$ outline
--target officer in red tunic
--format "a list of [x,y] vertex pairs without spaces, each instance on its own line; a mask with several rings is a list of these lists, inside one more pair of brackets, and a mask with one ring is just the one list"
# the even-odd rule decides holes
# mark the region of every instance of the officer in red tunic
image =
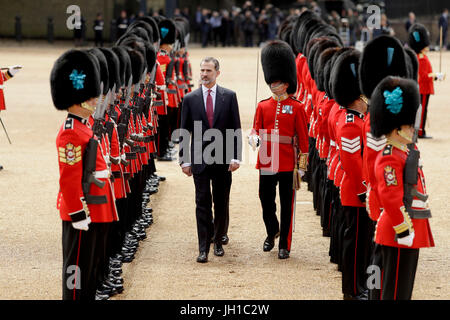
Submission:
[[104,158],[100,143],[93,136],[93,132],[86,121],[96,108],[97,97],[100,93],[100,79],[93,56],[86,52],[75,50],[70,50],[63,54],[55,63],[52,70],[50,80],[52,96],[55,107],[59,110],[68,110],[68,115],[58,134],[56,141],[60,175],[59,183],[60,187],[57,204],[62,221],[63,257],[63,276],[62,287],[64,300],[75,300],[82,299],[93,300],[99,283],[97,266],[104,264],[99,259],[105,249],[108,230],[110,223],[117,220],[114,194],[110,182],[110,171]]
[[[4,90],[4,82],[5,82],[10,79],[18,72],[19,72],[22,67],[23,66],[17,65],[13,66],[10,66],[6,72],[0,72],[0,114],[2,110],[6,110],[6,108],[3,90]],[[1,171],[4,167],[0,165],[0,169]]]
[[168,19],[163,19],[158,25],[160,31],[161,39],[160,49],[157,55],[157,60],[159,63],[161,71],[165,81],[165,91],[167,95],[167,107],[164,114],[160,113],[159,116],[159,123],[158,160],[163,161],[172,161],[173,159],[169,152],[170,128],[170,119],[178,114],[176,109],[171,109],[178,106],[176,85],[175,80],[175,61],[172,59],[171,54],[176,37],[176,28],[174,22]]
[[[295,212],[295,194],[300,182],[299,175],[305,174],[308,148],[308,141],[305,111],[299,101],[292,97],[296,90],[296,77],[295,58],[291,48],[284,41],[272,41],[262,50],[261,60],[266,82],[273,93],[272,97],[262,101],[258,104],[254,119],[253,134],[248,138],[251,145],[261,145],[259,150],[256,168],[260,170],[259,193],[267,235],[263,245],[263,251],[270,251],[274,246],[275,238],[280,235],[278,259],[284,259],[289,258],[291,247],[293,223],[293,216]],[[281,210],[279,223],[276,214],[276,206],[275,201],[277,184],[279,184]],[[295,179],[297,185],[293,184]]]
[[332,78],[334,99],[346,109],[340,116],[336,130],[336,141],[339,146],[339,155],[344,173],[340,188],[340,197],[346,221],[343,241],[342,262],[342,289],[345,299],[362,298],[363,293],[367,290],[365,283],[367,278],[366,270],[370,258],[371,246],[371,238],[373,226],[370,222],[365,209],[366,186],[363,177],[362,165],[363,143],[362,130],[368,101],[360,92],[358,70],[360,55],[359,51],[353,49],[347,51],[336,60],[336,66],[333,70]]
[[423,109],[419,134],[419,138],[432,138],[426,135],[425,127],[428,109],[429,97],[434,94],[434,86],[433,81],[438,80],[442,81],[445,76],[443,73],[433,73],[432,67],[427,55],[430,43],[428,30],[421,24],[417,23],[410,27],[408,34],[408,45],[416,52],[419,63],[418,77],[419,87],[421,98],[421,103]]
[[413,125],[418,119],[417,114],[420,109],[419,92],[416,81],[390,76],[379,83],[371,96],[371,132],[375,137],[386,136],[387,143],[383,151],[379,153],[375,162],[376,190],[383,210],[378,220],[375,235],[375,242],[381,246],[381,267],[382,271],[381,288],[381,300],[407,300],[411,299],[418,260],[420,248],[433,247],[434,243],[429,223],[431,213],[428,205],[424,175],[419,160],[419,152],[413,142],[414,129]]

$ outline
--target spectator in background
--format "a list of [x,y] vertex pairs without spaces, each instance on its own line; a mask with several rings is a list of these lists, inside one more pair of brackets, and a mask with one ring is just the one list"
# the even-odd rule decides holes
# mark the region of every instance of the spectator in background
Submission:
[[[439,30],[442,28],[442,40],[443,48],[446,49],[447,49],[447,42],[448,22],[448,10],[446,7],[443,11],[442,15],[440,16],[438,24]],[[440,30],[438,36],[438,42],[437,40],[438,46],[440,43]]]
[[331,12],[331,16],[329,18],[329,23],[337,30],[339,30],[341,26],[341,19],[338,13],[334,10]]
[[259,41],[258,46],[259,46],[266,41],[267,41],[268,35],[268,25],[269,21],[268,20],[268,16],[265,9],[262,9],[258,19],[258,23]]
[[181,10],[179,8],[175,8],[174,11],[174,17],[180,17],[181,15]]
[[200,6],[198,6],[196,11],[195,13],[195,17],[194,21],[193,28],[194,33],[195,41],[200,42],[201,36],[201,32],[202,14],[202,7]]
[[241,9],[236,7],[232,9],[232,17],[234,30],[233,28],[233,37],[232,41],[234,46],[240,46],[242,37],[241,34],[242,30],[241,28],[243,20],[243,17],[241,13]]
[[244,19],[242,23],[242,30],[244,34],[245,42],[245,47],[253,47],[253,35],[255,31],[256,23],[256,22],[251,10],[246,10],[245,13]]
[[234,28],[232,20],[231,20],[229,12],[226,10],[222,10],[221,15],[222,13],[222,21],[221,36],[221,40],[223,47],[231,45],[233,29]]
[[117,28],[117,38],[119,38],[125,33],[127,29],[129,24],[129,20],[127,16],[127,14],[125,10],[122,10],[120,14],[120,16],[117,20],[116,24]]
[[405,24],[405,28],[407,33],[408,33],[409,29],[411,26],[412,25],[416,23],[416,18],[414,12],[409,12],[408,19]]
[[83,16],[82,17],[80,11],[76,12],[77,18],[75,19],[74,34],[74,41],[75,47],[83,45],[85,37],[85,26],[86,28],[85,20]]
[[202,8],[201,26],[201,30],[202,46],[203,48],[207,47],[211,29],[210,18],[210,12],[208,9],[204,8],[203,10]]
[[375,38],[381,35],[386,35],[395,36],[395,33],[392,27],[391,28],[386,15],[385,13],[381,14],[380,25],[380,29],[378,29],[374,28],[372,32],[372,38]]
[[213,11],[212,16],[210,20],[210,25],[211,23],[213,42],[215,47],[217,47],[218,43],[218,41],[220,38],[222,23],[222,18],[217,11]]
[[353,10],[352,9],[348,9],[347,12],[347,17],[349,26],[350,36],[350,45],[353,46],[354,46],[357,40],[357,39],[356,35],[359,27],[358,20],[357,12],[353,12]]
[[281,24],[282,18],[281,11],[277,8],[275,8],[272,4],[268,4],[266,7],[266,11],[268,14],[268,40],[273,40],[276,38],[278,29],[280,24]]
[[188,20],[189,22],[190,20],[190,11],[188,7],[184,7],[182,11],[181,12],[181,16],[182,16]]
[[[322,10],[319,6],[314,0],[312,3],[311,1],[311,9],[317,16],[321,17],[322,15]],[[336,13],[337,15],[337,12]]]
[[101,13],[97,13],[96,19],[94,22],[94,26],[93,26],[95,37],[95,46],[98,47],[103,47],[103,36],[104,22]]

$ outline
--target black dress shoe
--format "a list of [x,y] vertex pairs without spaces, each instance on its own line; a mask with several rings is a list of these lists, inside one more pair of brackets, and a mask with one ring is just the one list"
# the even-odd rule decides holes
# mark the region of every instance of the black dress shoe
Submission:
[[417,137],[419,138],[424,139],[432,139],[432,137],[431,136],[423,135],[421,136]]
[[275,244],[275,239],[279,236],[279,232],[273,237],[268,236],[265,240],[263,246],[263,250],[264,252],[268,252],[272,250]]
[[206,263],[208,260],[208,256],[206,252],[202,251],[203,252],[200,252],[198,257],[197,258],[197,262],[202,263]]
[[224,235],[223,237],[222,235],[221,242],[223,245],[227,245],[229,241],[229,239],[227,235]]
[[219,256],[223,256],[224,254],[224,250],[221,243],[215,243],[214,246],[214,255]]
[[165,154],[165,155],[161,157],[157,157],[157,160],[160,161],[171,161],[175,160],[168,154]]
[[0,170],[4,169],[3,168],[2,164],[1,166],[0,164]]
[[286,249],[279,249],[278,258],[281,259],[285,259],[289,258],[289,254],[290,254],[288,250]]

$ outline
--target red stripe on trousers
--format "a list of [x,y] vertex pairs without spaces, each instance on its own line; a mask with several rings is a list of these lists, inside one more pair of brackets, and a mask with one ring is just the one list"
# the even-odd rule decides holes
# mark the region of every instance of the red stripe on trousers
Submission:
[[399,266],[400,258],[400,248],[398,248],[397,259],[396,273],[395,286],[394,296],[394,300],[396,300],[397,293],[398,279]]
[[356,295],[357,290],[356,289],[356,273],[357,255],[358,238],[359,216],[359,208],[357,208],[357,221],[356,238],[355,248],[354,263],[354,294]]
[[77,257],[75,273],[75,284],[73,294],[73,300],[76,300],[76,296],[77,278],[77,273],[79,262],[80,251],[81,243],[82,230],[80,230],[79,240],[78,245]]
[[426,107],[427,94],[422,94],[424,95],[421,95],[422,100],[421,102],[422,106],[421,119],[419,131],[419,135],[423,135],[424,127],[424,113]]

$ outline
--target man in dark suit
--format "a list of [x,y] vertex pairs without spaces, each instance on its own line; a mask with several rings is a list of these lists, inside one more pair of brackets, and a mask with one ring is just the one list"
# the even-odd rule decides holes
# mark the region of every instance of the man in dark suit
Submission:
[[[216,78],[220,73],[218,60],[209,56],[201,61],[201,87],[186,95],[183,101],[181,123],[180,146],[180,162],[183,172],[188,176],[193,175],[196,193],[196,213],[199,248],[199,255],[196,261],[202,263],[207,262],[211,239],[214,241],[214,255],[219,256],[224,256],[223,241],[227,243],[227,238],[223,239],[227,232],[229,217],[228,211],[229,205],[229,197],[232,179],[232,172],[239,168],[242,150],[241,126],[237,98],[235,92],[216,85]],[[214,220],[212,213],[212,202],[214,202]]]

